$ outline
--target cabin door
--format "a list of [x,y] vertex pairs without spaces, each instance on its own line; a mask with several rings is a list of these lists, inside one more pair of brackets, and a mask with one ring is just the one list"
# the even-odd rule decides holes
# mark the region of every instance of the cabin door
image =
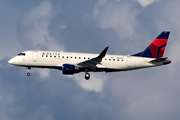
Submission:
[[32,58],[33,62],[37,62],[38,58],[38,51],[33,51],[32,56]]
[[127,56],[126,59],[126,63],[127,67],[130,67],[131,65],[131,56]]

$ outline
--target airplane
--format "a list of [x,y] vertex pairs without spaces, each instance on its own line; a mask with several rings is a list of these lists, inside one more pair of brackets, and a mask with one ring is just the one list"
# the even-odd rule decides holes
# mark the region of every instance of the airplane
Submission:
[[166,58],[168,57],[163,57],[163,56],[166,46],[170,32],[168,31],[163,31],[144,51],[131,55],[107,55],[107,53],[108,47],[107,47],[99,54],[82,53],[68,52],[45,51],[33,50],[29,51],[25,51],[19,54],[8,61],[8,63],[17,66],[26,67],[28,71],[27,76],[31,76],[30,75],[31,68],[50,68],[60,70],[62,70],[62,74],[68,75],[72,75],[81,72],[85,72],[85,79],[88,80],[90,79],[90,75],[89,72],[109,72],[126,71],[139,69],[144,68],[153,67],[170,64],[172,62]]

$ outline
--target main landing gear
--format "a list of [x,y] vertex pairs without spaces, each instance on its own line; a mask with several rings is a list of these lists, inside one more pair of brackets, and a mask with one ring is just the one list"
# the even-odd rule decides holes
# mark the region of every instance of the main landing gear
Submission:
[[27,76],[30,76],[31,67],[27,67],[28,71]]
[[85,79],[88,80],[90,79],[90,75],[87,71],[85,74]]

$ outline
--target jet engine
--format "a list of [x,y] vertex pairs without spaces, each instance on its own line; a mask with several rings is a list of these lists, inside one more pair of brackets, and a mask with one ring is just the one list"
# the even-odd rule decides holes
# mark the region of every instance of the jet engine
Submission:
[[79,73],[79,68],[74,65],[68,64],[63,64],[62,71],[62,73],[67,75],[71,75],[75,73]]

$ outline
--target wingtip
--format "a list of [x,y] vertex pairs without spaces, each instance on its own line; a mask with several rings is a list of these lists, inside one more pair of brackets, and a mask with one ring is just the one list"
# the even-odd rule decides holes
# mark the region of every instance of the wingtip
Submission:
[[103,58],[106,54],[109,47],[107,46],[100,54],[99,56]]

